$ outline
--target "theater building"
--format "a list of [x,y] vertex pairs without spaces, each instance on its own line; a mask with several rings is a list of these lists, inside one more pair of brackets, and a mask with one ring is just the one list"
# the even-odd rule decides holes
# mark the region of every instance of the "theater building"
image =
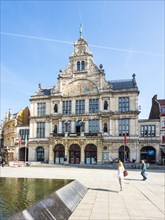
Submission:
[[117,158],[121,159],[125,162],[135,159],[140,160],[137,138],[138,122],[138,114],[140,113],[138,109],[138,97],[139,93],[135,73],[127,80],[122,79],[114,81],[107,81],[105,72],[102,64],[98,65],[94,62],[92,53],[89,51],[87,42],[80,32],[80,36],[74,45],[74,50],[69,59],[69,63],[64,71],[60,70],[56,85],[50,88],[43,88],[40,83],[37,90],[30,98],[30,134],[28,144],[28,160],[31,161],[45,162],[57,164],[69,163],[72,164],[99,164],[113,161]]

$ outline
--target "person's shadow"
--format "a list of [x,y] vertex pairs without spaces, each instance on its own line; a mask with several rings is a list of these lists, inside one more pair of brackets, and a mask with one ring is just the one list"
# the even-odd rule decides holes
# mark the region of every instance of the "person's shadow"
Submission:
[[127,181],[125,180],[136,181],[141,181],[141,179],[134,179],[126,178],[123,180]]
[[91,187],[87,188],[91,190],[101,191],[105,191],[109,192],[118,193],[118,191],[114,190],[105,189],[99,188],[89,188]]

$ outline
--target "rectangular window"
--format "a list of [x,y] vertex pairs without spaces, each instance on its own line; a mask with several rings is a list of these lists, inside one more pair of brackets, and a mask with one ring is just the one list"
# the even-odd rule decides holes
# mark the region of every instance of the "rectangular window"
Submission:
[[119,136],[124,136],[125,132],[128,137],[129,135],[129,119],[125,118],[123,119],[119,119]]
[[148,136],[151,136],[151,126],[149,124],[148,129]]
[[129,97],[119,97],[118,102],[118,111],[121,112],[128,112],[129,110]]
[[70,115],[71,113],[71,108],[72,102],[70,101],[63,101],[63,114],[66,115]]
[[99,120],[97,119],[93,119],[89,120],[89,132],[94,133],[100,132],[99,131]]
[[148,126],[146,124],[144,127],[144,136],[148,136]]
[[161,114],[163,114],[164,116],[165,112],[165,106],[162,106],[161,109]]
[[40,116],[45,116],[46,114],[46,103],[37,103],[37,115]]
[[37,122],[37,138],[45,138],[45,122]]
[[84,114],[85,112],[85,100],[76,100],[76,114]]
[[152,125],[151,128],[152,129],[151,132],[151,136],[153,137],[157,136],[156,135],[155,125]]
[[66,132],[71,133],[71,121],[67,121],[66,123],[66,121],[62,121],[62,133],[64,134]]
[[19,132],[20,135],[22,140],[25,140],[27,135],[27,139],[29,139],[29,129],[20,129]]
[[89,102],[89,113],[98,113],[99,111],[99,99],[90,99]]
[[141,135],[143,138],[144,134],[144,126],[141,126]]
[[156,135],[155,125],[142,125],[141,128],[141,137],[155,137]]

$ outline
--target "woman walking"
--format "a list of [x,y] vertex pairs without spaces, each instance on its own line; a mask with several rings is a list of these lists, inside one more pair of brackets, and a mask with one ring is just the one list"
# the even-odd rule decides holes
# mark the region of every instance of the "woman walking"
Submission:
[[124,174],[123,173],[125,169],[123,165],[122,161],[119,160],[118,165],[118,178],[120,187],[120,191],[124,190],[123,189],[123,184]]

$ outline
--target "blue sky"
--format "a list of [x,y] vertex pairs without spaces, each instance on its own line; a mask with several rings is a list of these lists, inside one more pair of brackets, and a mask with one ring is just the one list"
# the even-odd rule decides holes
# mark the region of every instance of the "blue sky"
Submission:
[[141,107],[140,119],[148,118],[150,111],[152,98],[156,93],[159,99],[165,99],[164,79],[164,24],[164,1],[38,1],[5,1],[1,0],[1,100],[0,106],[1,112],[1,121],[10,108],[13,114],[30,105],[29,98],[38,89],[38,83],[41,83],[43,87],[48,87],[56,85],[59,69],[65,69],[69,61],[69,57],[73,51],[73,44],[79,37],[79,25],[82,24],[83,28],[83,37],[88,41],[89,49],[93,54],[94,61],[98,65],[103,64],[107,80],[131,79],[134,72],[136,74],[136,78],[140,93],[138,103]]

